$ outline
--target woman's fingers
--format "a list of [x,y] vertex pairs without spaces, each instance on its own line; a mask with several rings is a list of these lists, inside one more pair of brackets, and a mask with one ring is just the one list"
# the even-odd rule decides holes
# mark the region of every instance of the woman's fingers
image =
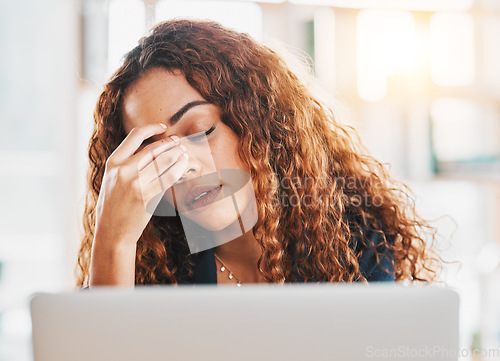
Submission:
[[178,136],[172,135],[171,139],[158,141],[148,145],[135,154],[130,160],[133,162],[137,162],[137,167],[140,172],[157,158],[165,152],[169,153],[168,152],[173,149],[176,148],[182,149],[184,152],[186,149],[184,145],[180,145]]
[[140,173],[141,182],[143,181],[148,183],[158,179],[158,177],[168,170],[179,158],[186,150],[179,147],[175,147],[171,149],[162,153],[141,170]]
[[109,163],[118,164],[126,160],[134,155],[134,154],[144,141],[145,140],[155,135],[163,133],[166,131],[167,127],[164,123],[156,123],[155,124],[151,124],[141,127],[133,128],[122,142],[109,157],[108,160]]
[[140,174],[140,179],[141,187],[146,203],[151,199],[161,193],[162,194],[181,178],[188,167],[188,154],[183,152],[167,155],[164,153],[154,162],[158,161],[157,166],[153,164],[148,165]]

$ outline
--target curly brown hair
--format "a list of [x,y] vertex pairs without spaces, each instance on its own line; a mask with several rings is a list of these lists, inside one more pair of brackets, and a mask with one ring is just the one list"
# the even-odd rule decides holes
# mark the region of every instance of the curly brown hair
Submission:
[[[88,285],[90,259],[95,223],[95,209],[103,177],[106,160],[126,136],[122,121],[122,101],[127,88],[149,69],[159,67],[169,70],[180,70],[190,84],[209,102],[220,108],[223,122],[240,138],[239,156],[248,164],[257,200],[258,216],[253,232],[262,250],[257,266],[261,275],[270,283],[294,282],[292,254],[298,254],[303,280],[334,282],[367,281],[360,271],[359,258],[371,250],[366,230],[379,234],[385,247],[393,252],[392,264],[396,280],[429,281],[437,279],[441,264],[435,246],[436,229],[416,214],[413,196],[407,185],[394,179],[384,165],[370,156],[353,128],[338,123],[331,108],[318,100],[277,53],[245,34],[228,29],[215,22],[177,19],[157,24],[125,57],[123,64],[113,75],[100,95],[94,113],[95,123],[88,150],[89,159],[88,188],[83,220],[84,232],[77,263],[77,285]],[[152,216],[137,243],[135,283],[140,284],[177,283],[176,272],[185,266],[192,277],[192,262],[180,218]],[[299,201],[292,206],[275,200],[306,198],[316,200],[306,205]]]

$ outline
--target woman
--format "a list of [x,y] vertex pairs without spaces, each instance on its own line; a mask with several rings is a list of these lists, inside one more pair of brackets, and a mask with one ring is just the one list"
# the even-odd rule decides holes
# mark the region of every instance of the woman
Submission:
[[[378,161],[369,156],[356,137],[335,119],[331,110],[317,100],[277,54],[246,35],[225,28],[214,22],[187,20],[172,20],[156,25],[149,36],[142,38],[137,46],[126,55],[124,62],[105,86],[95,109],[95,126],[89,145],[90,167],[84,221],[84,234],[78,258],[79,286],[153,284],[207,283],[230,283],[339,282],[393,280],[429,281],[437,278],[438,263],[433,246],[424,243],[424,233],[430,233],[434,241],[435,230],[417,215],[407,187],[395,181]],[[180,213],[172,218],[152,214],[144,206],[159,193],[190,179],[194,180],[218,169],[233,169],[250,175],[256,202],[256,218],[254,226],[233,240],[200,252],[190,253]],[[205,134],[216,169],[202,157],[190,155],[180,140],[194,135]],[[206,223],[220,230],[235,220],[214,203],[204,208]],[[230,182],[222,183],[222,189],[232,191]]]

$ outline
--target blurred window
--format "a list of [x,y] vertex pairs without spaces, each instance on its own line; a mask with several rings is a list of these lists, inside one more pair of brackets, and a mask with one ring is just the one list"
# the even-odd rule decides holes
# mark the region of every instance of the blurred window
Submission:
[[463,86],[471,83],[474,79],[475,74],[474,67],[474,58],[475,54],[474,43],[474,23],[471,15],[463,13],[437,13],[432,16],[430,26],[431,58],[431,75],[432,79],[437,85],[444,86]]
[[112,0],[109,5],[108,29],[109,33],[108,58],[108,76],[117,70],[121,63],[123,56],[137,45],[139,39],[145,34],[146,30],[145,5],[143,1],[139,0]]
[[416,53],[418,49],[415,42],[415,30],[413,14],[409,11],[389,10],[361,10],[357,16],[358,50],[358,92],[360,97],[367,101],[377,101],[383,99],[387,92],[387,77],[398,75],[407,75],[413,71],[415,61],[418,57]]
[[230,28],[247,33],[256,39],[261,41],[262,35],[262,12],[260,6],[254,3],[221,1],[188,1],[190,0],[181,1],[161,0],[156,4],[155,18],[156,22],[179,17],[186,18],[211,19],[216,21]]
[[500,119],[494,109],[468,99],[447,97],[443,97],[435,100],[431,103],[432,134],[435,153],[438,161],[445,162],[485,162],[494,161],[500,154]]

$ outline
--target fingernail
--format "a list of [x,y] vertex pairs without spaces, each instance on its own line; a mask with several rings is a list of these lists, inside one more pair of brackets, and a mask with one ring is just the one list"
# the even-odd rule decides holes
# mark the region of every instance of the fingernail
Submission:
[[184,152],[188,151],[187,150],[187,148],[183,145],[182,144],[179,146],[182,150],[183,149]]
[[167,127],[165,124],[161,123],[159,123],[162,127],[166,129]]
[[187,160],[189,157],[187,153],[183,153],[183,155]]
[[170,136],[170,138],[177,144],[179,144],[179,137],[178,137],[174,135]]

